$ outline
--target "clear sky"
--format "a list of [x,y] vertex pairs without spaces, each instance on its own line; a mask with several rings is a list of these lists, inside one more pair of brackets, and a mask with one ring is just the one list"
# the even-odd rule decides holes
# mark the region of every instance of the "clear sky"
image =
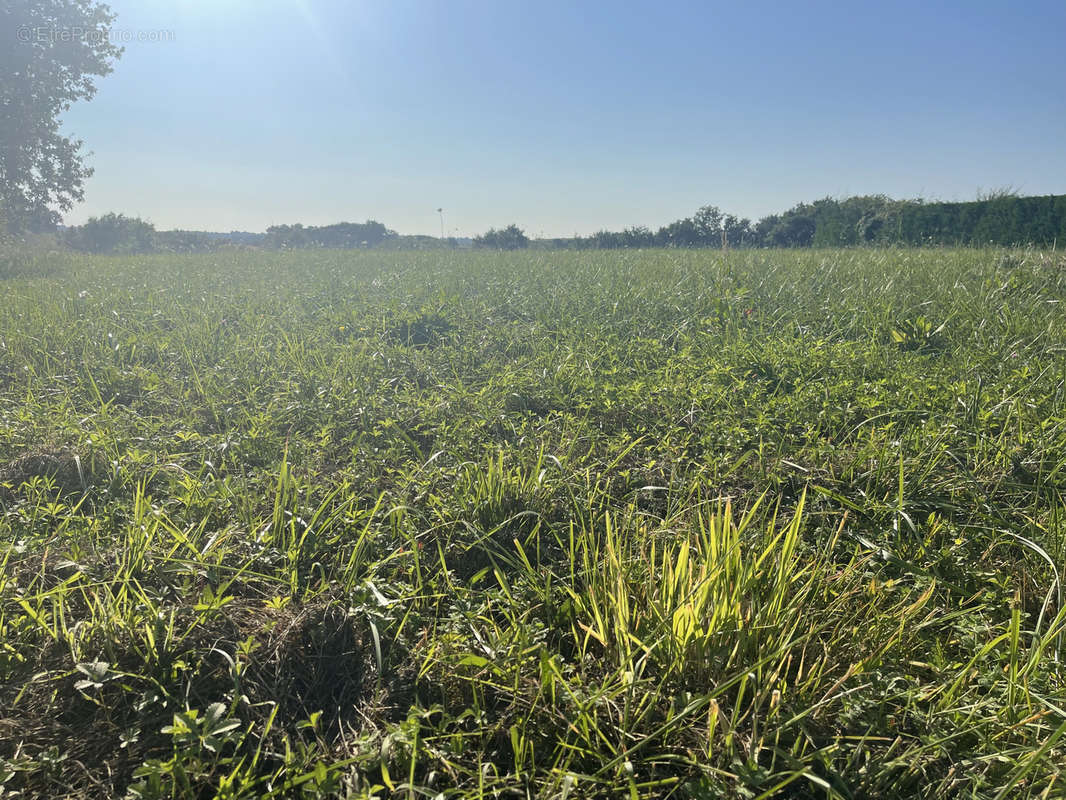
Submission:
[[131,40],[112,74],[98,81],[98,96],[67,111],[65,130],[84,140],[95,173],[68,224],[109,211],[142,216],[161,228],[264,230],[270,224],[377,220],[402,233],[440,234],[439,206],[449,235],[468,235],[516,222],[531,235],[568,235],[642,224],[655,228],[709,204],[752,219],[821,197],[872,193],[946,200],[973,200],[979,192],[1010,187],[1024,194],[1066,193],[1066,2],[1062,0],[871,2],[635,2],[451,0],[113,0],[116,36]]

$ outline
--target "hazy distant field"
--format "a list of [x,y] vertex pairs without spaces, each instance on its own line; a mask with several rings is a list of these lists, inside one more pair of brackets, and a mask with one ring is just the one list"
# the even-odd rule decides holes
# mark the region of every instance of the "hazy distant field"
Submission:
[[1046,797],[1066,795],[1066,694],[1060,658],[1066,615],[1057,575],[1066,565],[1066,258],[1015,250],[482,253],[331,252],[38,260],[0,282],[0,788],[27,796],[374,797]]

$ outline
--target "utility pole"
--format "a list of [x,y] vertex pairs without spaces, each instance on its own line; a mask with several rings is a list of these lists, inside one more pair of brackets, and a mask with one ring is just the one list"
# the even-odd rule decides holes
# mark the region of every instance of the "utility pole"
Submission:
[[437,211],[440,216],[441,235],[441,239],[444,240],[445,238],[445,233],[443,213],[443,209],[439,207]]

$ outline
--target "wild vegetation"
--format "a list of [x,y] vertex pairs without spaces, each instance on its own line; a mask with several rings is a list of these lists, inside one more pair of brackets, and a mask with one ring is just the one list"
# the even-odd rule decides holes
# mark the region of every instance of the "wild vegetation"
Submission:
[[1066,195],[1020,197],[1005,191],[974,202],[952,203],[894,200],[883,195],[822,199],[753,221],[725,213],[715,206],[703,206],[692,215],[652,230],[642,225],[615,232],[602,230],[586,237],[529,239],[516,224],[489,230],[471,240],[401,235],[374,221],[323,226],[283,225],[270,227],[265,234],[243,232],[157,231],[147,221],[110,213],[65,230],[59,241],[81,252],[119,254],[154,252],[186,253],[249,245],[274,249],[331,248],[435,249],[468,246],[499,250],[538,249],[636,249],[656,247],[747,248],[870,246],[1016,245],[1027,244],[1055,248],[1058,241],[1066,241]]
[[886,798],[1063,796],[1066,744],[1061,567],[1066,563],[1066,261],[1056,252],[933,250],[430,253],[327,251],[126,257],[52,256],[7,267],[0,318],[0,791],[26,797]]
[[883,195],[855,196],[839,199],[829,197],[797,205],[781,213],[769,214],[756,222],[724,213],[715,206],[705,206],[689,217],[654,230],[644,227],[633,227],[620,232],[601,231],[589,237],[550,240],[550,246],[609,249],[658,246],[689,247],[831,247],[865,245],[886,246],[973,245],[984,246],[993,245],[1016,246],[1026,244],[1055,248],[1057,241],[1066,241],[1066,195],[1020,197],[1007,189],[970,202],[930,202],[919,199],[896,200]]

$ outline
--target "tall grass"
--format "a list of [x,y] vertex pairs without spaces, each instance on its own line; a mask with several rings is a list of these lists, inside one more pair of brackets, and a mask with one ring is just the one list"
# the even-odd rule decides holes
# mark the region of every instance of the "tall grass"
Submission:
[[17,797],[185,797],[1050,797],[1062,795],[1066,748],[1062,582],[1066,545],[1066,263],[1053,253],[963,250],[539,253],[242,253],[140,258],[43,258],[3,277],[0,328],[0,789]]

